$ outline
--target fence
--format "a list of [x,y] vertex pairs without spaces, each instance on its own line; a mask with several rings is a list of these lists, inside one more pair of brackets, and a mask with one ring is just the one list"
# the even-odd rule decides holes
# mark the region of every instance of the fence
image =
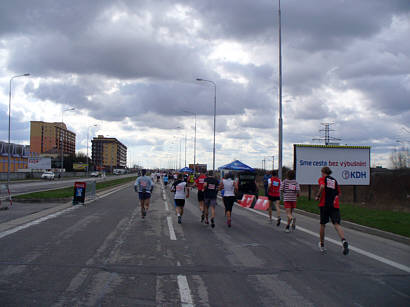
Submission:
[[96,181],[88,181],[86,187],[86,197],[88,200],[97,198],[96,197]]

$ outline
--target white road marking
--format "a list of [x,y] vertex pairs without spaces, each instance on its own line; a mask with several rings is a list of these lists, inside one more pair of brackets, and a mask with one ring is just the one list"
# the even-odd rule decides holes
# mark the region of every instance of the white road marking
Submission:
[[[32,221],[30,222],[16,227],[5,231],[1,233],[0,234],[0,239],[17,232],[19,231],[30,227],[41,223],[50,219],[56,218],[57,217],[67,212],[77,209],[81,208],[83,206],[77,205],[76,205],[51,214]],[[112,194],[128,187],[128,185],[126,185],[107,193],[98,196],[98,200],[99,199],[103,198]],[[97,198],[91,201],[85,203],[88,204],[97,200]]]
[[167,216],[168,228],[169,228],[170,238],[172,240],[177,240],[176,237],[174,229],[172,222],[172,218],[171,216]]
[[[410,273],[410,267],[385,258],[359,248],[349,245],[349,249],[358,253],[362,255],[383,263],[403,271],[407,273]],[[305,228],[298,226],[297,229],[313,236],[319,238],[319,234],[311,231]],[[238,206],[244,209],[248,210],[256,214],[263,215],[261,216],[269,217],[269,215],[259,211],[249,208]],[[341,242],[333,239],[331,238],[325,238],[325,240],[336,245],[341,246]],[[282,221],[283,224],[286,224],[286,221]],[[277,218],[273,216],[273,219],[277,220]]]
[[165,199],[164,203],[166,211],[169,211],[168,203]]
[[[184,275],[178,275],[177,278],[178,286],[180,294],[181,304],[184,307],[192,307],[194,306],[191,293],[187,279],[188,278]],[[177,266],[181,266],[181,265],[179,261],[177,261]]]
[[41,223],[45,221],[59,216],[67,212],[80,208],[80,206],[74,206],[63,210],[46,216],[30,222],[19,226],[0,233],[0,239],[17,232],[19,231]]

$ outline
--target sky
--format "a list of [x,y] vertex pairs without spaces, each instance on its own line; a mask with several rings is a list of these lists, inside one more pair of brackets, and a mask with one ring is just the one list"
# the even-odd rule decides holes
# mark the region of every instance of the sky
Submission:
[[[199,78],[215,81],[217,94],[216,147],[216,167],[238,159],[254,167],[262,167],[262,160],[266,159],[266,167],[271,166],[274,155],[277,168],[278,141],[278,1],[266,0],[149,1],[145,0],[121,1],[43,0],[39,1],[3,0],[0,4],[0,140],[7,141],[9,79],[13,76],[29,72],[31,76],[14,79],[12,84],[11,139],[14,143],[29,144],[30,120],[61,121],[63,109],[76,108],[64,113],[64,123],[77,134],[76,150],[86,152],[87,138],[100,134],[117,138],[128,147],[128,164],[139,164],[145,167],[175,167],[185,163],[185,135],[187,142],[187,164],[193,162],[194,146],[194,113],[197,113],[197,162],[212,165],[214,88],[211,83],[195,81]],[[293,143],[318,144],[313,139],[320,136],[321,123],[333,122],[333,136],[341,138],[341,144],[372,146],[372,165],[389,166],[390,153],[399,146],[408,145],[410,126],[410,2],[406,0],[318,0],[312,1],[282,0],[283,104],[284,136],[284,165],[293,165]]]

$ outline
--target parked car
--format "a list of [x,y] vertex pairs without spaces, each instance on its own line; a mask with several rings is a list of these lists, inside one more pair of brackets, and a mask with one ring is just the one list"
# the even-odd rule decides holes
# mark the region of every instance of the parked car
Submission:
[[41,175],[41,179],[43,179],[54,180],[55,178],[55,174],[52,172],[45,172]]
[[94,171],[90,173],[90,176],[93,177],[99,177],[100,175],[101,174],[97,171]]

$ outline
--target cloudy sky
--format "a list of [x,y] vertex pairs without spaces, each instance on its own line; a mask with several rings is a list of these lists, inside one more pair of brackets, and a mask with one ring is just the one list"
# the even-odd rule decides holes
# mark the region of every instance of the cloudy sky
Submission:
[[[217,166],[238,159],[255,167],[261,167],[262,158],[277,155],[278,81],[277,0],[159,0],[85,1],[41,0],[37,1],[3,0],[0,4],[0,140],[7,140],[7,117],[9,82],[10,76],[28,72],[32,76],[13,80],[12,142],[29,144],[29,120],[60,121],[63,108],[75,107],[75,111],[64,113],[64,121],[77,135],[77,151],[86,151],[88,126],[99,125],[90,129],[90,135],[102,134],[114,136],[128,146],[129,163],[141,163],[148,167],[169,167],[175,164],[181,139],[187,134],[187,161],[193,161],[193,116],[183,111],[198,113],[197,162],[212,164],[213,88],[211,84],[194,81],[198,77],[214,81],[217,85]],[[334,122],[334,136],[342,138],[342,144],[372,146],[372,164],[388,166],[390,153],[399,143],[409,139],[410,105],[410,0],[316,0],[312,1],[282,0],[284,139],[285,165],[292,165],[292,143],[312,143],[312,139],[319,136],[320,122]]]

